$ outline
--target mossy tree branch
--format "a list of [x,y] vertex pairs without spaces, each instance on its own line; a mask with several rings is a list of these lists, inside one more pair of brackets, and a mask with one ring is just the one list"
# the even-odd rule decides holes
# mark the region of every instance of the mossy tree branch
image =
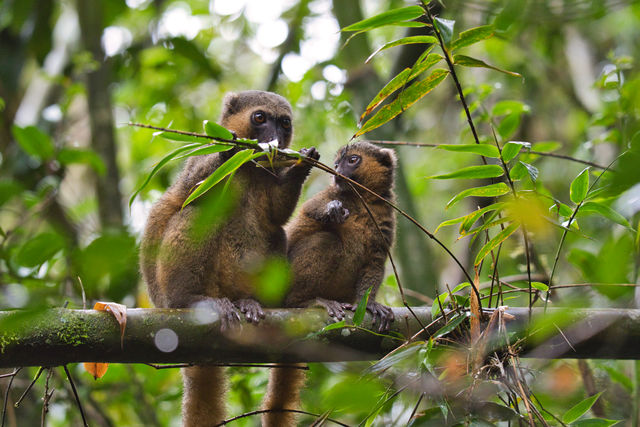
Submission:
[[[323,309],[268,309],[266,318],[259,326],[247,324],[233,331],[221,333],[218,322],[210,312],[198,312],[190,310],[148,309],[127,309],[127,326],[121,341],[119,325],[109,313],[90,310],[48,309],[37,311],[0,311],[0,368],[19,366],[53,366],[85,361],[124,363],[253,363],[280,362],[320,362],[376,359],[402,344],[405,340],[368,332],[364,328],[376,330],[368,314],[360,328],[333,329],[308,338],[330,322]],[[515,331],[522,340],[522,357],[557,358],[599,358],[640,359],[640,310],[624,309],[548,309],[545,315],[541,309],[533,309],[532,324],[528,323],[528,308],[510,308],[505,311],[515,318],[506,322],[507,329]],[[395,308],[396,319],[389,335],[411,337],[420,331],[419,322],[404,308]],[[432,322],[430,307],[414,307],[414,311],[422,324],[430,325],[428,333],[418,338],[426,338],[445,324],[443,319]]]

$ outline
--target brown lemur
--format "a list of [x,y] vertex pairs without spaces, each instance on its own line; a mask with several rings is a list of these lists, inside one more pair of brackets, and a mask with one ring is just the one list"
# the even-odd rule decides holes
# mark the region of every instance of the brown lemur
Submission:
[[[331,316],[340,319],[344,317],[344,310],[353,308],[370,288],[367,310],[371,312],[381,331],[387,331],[394,318],[392,310],[388,307],[376,302],[375,297],[383,279],[385,263],[395,235],[395,211],[388,204],[371,194],[356,187],[362,198],[357,195],[346,180],[336,176],[333,184],[303,204],[301,211],[286,228],[288,240],[288,258],[292,268],[293,282],[285,301],[286,307],[301,307],[313,305],[320,305],[326,308]],[[390,201],[394,200],[393,186],[396,163],[395,153],[388,149],[382,149],[367,142],[356,142],[340,149],[335,160],[335,168],[338,173],[361,184]],[[297,409],[299,405],[299,394],[305,378],[304,370],[292,368],[272,368],[270,374],[269,387],[263,403],[264,409]],[[295,414],[290,412],[268,412],[263,415],[263,426],[295,425]],[[369,208],[377,226],[364,205],[363,200]]]
[[[286,236],[283,226],[292,214],[311,166],[306,161],[275,171],[248,163],[238,169],[229,183],[236,200],[220,218],[222,182],[200,198],[182,208],[183,203],[194,188],[240,149],[236,148],[229,151],[189,158],[175,182],[152,207],[141,242],[140,266],[153,303],[158,307],[179,308],[197,307],[219,313],[222,330],[230,328],[240,320],[239,309],[251,323],[265,316],[251,280],[251,270],[271,256],[286,257]],[[289,147],[293,133],[291,106],[286,99],[274,93],[259,91],[246,91],[226,95],[219,123],[240,138],[257,139],[261,144],[277,140],[280,148]],[[221,367],[198,366],[183,369],[183,426],[212,425],[224,421],[226,377]],[[302,152],[311,158],[320,158],[314,147]]]

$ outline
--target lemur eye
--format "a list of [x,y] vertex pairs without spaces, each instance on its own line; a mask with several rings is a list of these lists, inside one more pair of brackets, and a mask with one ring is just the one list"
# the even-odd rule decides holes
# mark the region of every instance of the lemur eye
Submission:
[[282,127],[287,130],[291,128],[291,120],[288,118],[282,118],[280,122]]
[[258,124],[262,124],[266,122],[266,115],[265,113],[261,111],[256,111],[258,112],[254,112],[252,116],[253,121]]
[[360,160],[360,156],[356,155],[353,155],[348,158],[348,164],[351,165],[356,165]]

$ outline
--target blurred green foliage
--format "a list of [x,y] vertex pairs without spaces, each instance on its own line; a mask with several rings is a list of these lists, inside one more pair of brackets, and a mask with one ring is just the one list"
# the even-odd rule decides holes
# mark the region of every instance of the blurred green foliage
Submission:
[[[148,207],[171,183],[181,163],[166,161],[127,210],[127,200],[145,181],[156,164],[178,146],[172,141],[126,123],[137,122],[201,133],[203,120],[216,121],[225,92],[250,88],[275,90],[290,99],[295,111],[294,149],[315,145],[328,165],[336,151],[354,135],[362,112],[371,113],[360,132],[379,127],[371,137],[443,145],[439,148],[397,146],[406,187],[397,201],[401,207],[412,206],[414,216],[460,258],[469,272],[484,259],[479,278],[483,297],[493,288],[491,304],[528,305],[526,272],[528,263],[536,277],[537,305],[543,305],[551,281],[551,306],[635,307],[633,287],[600,286],[553,289],[556,284],[637,284],[640,198],[640,5],[635,1],[449,0],[438,12],[438,26],[448,46],[481,145],[476,145],[441,49],[423,44],[393,43],[406,37],[427,36],[428,27],[405,21],[421,14],[418,5],[398,0],[276,1],[266,8],[259,1],[139,0],[97,2],[105,57],[95,57],[80,48],[75,2],[4,0],[0,8],[0,310],[58,306],[82,307],[83,299],[121,302],[129,306],[150,306],[137,267],[137,244]],[[524,403],[504,400],[508,394],[493,381],[491,367],[484,378],[471,379],[463,350],[447,349],[432,340],[409,346],[374,374],[363,374],[369,364],[312,364],[303,398],[303,409],[351,424],[378,425],[411,425],[480,425],[509,420],[528,421]],[[637,424],[637,367],[626,361],[589,361],[599,399],[587,399],[583,374],[575,361],[564,360],[522,364],[538,409],[551,425],[597,416]],[[80,367],[70,367],[92,425],[178,425],[181,384],[178,371],[112,364],[106,377],[95,383]],[[119,180],[108,184],[120,189],[125,222],[113,228],[100,225],[95,181],[108,178],[105,162],[90,141],[86,75],[103,67],[108,70],[107,86],[112,97]],[[403,237],[395,244],[402,285],[454,308],[468,303],[469,284],[447,291],[467,279],[446,253],[427,240],[428,254]],[[255,368],[233,368],[229,400],[230,413],[235,415],[257,409],[266,385],[267,371]],[[57,388],[49,408],[48,425],[79,425],[80,418],[63,371],[57,368],[49,381]],[[7,426],[39,423],[44,381],[40,379],[20,408],[7,411]],[[255,274],[267,283],[264,297],[276,301],[286,287],[288,271],[275,259]],[[356,30],[366,30],[341,47],[336,19],[350,18],[344,26],[372,17]],[[388,276],[378,298],[383,302],[400,306],[396,277]],[[326,186],[330,177],[314,170],[303,191],[304,199]],[[402,280],[415,260],[438,271],[421,271],[437,280]],[[14,402],[37,370],[23,370],[10,395]],[[497,285],[490,286],[494,270],[515,288],[497,298]],[[515,192],[506,180],[496,192],[487,177],[506,177],[496,167],[509,174]],[[540,330],[552,330],[569,319],[548,319]],[[595,163],[585,173],[585,164],[547,155],[551,153]],[[530,253],[523,251],[522,225],[528,230]],[[256,425],[256,418],[246,418],[236,425]],[[486,155],[490,165],[483,165],[477,152]],[[367,65],[363,60],[384,46]],[[389,93],[375,97],[391,81]],[[422,57],[433,62],[413,67]],[[494,204],[492,197],[513,193]],[[416,76],[423,85],[409,89]],[[378,14],[402,7],[401,13]],[[219,210],[224,216],[233,200]],[[0,392],[9,380],[0,378]]]

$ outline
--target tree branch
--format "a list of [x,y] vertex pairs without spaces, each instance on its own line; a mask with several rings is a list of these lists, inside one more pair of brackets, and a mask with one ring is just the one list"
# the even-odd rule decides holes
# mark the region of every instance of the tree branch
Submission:
[[[428,326],[424,339],[446,324],[441,317],[432,323],[430,307],[412,307],[419,321],[405,308],[394,308],[395,320],[389,335],[374,334],[363,329],[375,329],[368,314],[360,327],[329,330],[321,333],[316,332],[331,322],[323,309],[266,309],[266,319],[258,326],[244,323],[241,328],[226,334],[220,332],[218,320],[209,312],[163,309],[127,309],[127,325],[124,335],[124,349],[120,345],[120,327],[109,313],[90,310],[55,309],[34,311],[0,311],[0,368],[19,366],[54,366],[86,361],[122,363],[222,363],[321,362],[377,359],[405,342],[404,338],[421,333],[420,323]],[[509,329],[517,332],[517,338],[526,339],[522,344],[523,357],[550,358],[599,358],[640,359],[640,309],[576,309],[560,308],[548,309],[545,317],[542,308],[534,308],[532,323],[536,327],[527,332],[528,308],[522,307],[505,310],[515,318],[506,324]]]

